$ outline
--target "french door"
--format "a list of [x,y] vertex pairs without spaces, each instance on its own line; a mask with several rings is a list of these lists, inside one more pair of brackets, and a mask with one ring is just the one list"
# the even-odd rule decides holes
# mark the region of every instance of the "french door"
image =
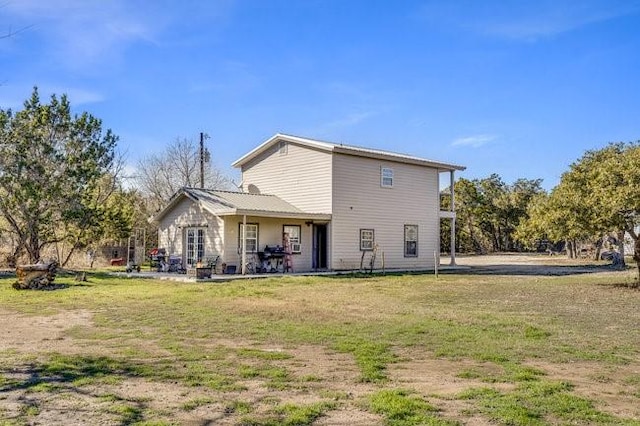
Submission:
[[187,267],[195,267],[198,262],[204,261],[204,253],[205,233],[203,228],[186,228],[185,233],[186,244],[185,245],[185,255]]

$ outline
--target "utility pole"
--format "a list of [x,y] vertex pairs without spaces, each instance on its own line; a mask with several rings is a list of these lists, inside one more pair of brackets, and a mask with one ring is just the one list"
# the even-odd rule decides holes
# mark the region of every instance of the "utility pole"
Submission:
[[204,133],[200,131],[200,188],[204,190],[204,162],[205,158],[204,149]]
[[204,140],[209,138],[208,134],[200,132],[200,188],[203,189],[205,188],[204,181],[204,164],[210,162],[210,153],[204,146]]

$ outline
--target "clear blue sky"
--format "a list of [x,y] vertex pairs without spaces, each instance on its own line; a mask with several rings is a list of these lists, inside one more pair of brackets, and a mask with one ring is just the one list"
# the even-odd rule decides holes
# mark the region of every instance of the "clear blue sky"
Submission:
[[0,34],[17,33],[0,41],[0,108],[19,108],[36,84],[43,95],[67,93],[76,111],[89,111],[120,136],[120,148],[127,152],[129,163],[165,147],[178,137],[197,138],[202,130],[212,137],[207,143],[219,168],[232,172],[229,164],[277,132],[396,151],[468,166],[459,176],[478,179],[497,172],[509,183],[518,178],[543,178],[545,188],[555,187],[562,172],[587,149],[599,148],[611,141],[640,140],[640,1],[592,0],[568,1],[275,0],[148,1],[120,0],[6,0],[0,3]]

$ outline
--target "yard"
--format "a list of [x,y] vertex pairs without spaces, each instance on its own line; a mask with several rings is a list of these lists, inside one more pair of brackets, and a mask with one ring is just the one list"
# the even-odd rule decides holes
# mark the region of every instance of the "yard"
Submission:
[[17,291],[10,287],[14,277],[0,278],[0,417],[3,424],[72,424],[373,425],[471,425],[618,424],[640,425],[640,291],[623,286],[633,281],[633,270],[615,273],[602,266],[544,257],[489,259],[495,266],[479,265],[476,259],[459,259],[475,264],[474,268],[435,276],[428,274],[375,276],[291,277],[199,284],[120,278],[94,273],[86,283],[76,283],[71,276],[56,280],[70,287],[53,291]]

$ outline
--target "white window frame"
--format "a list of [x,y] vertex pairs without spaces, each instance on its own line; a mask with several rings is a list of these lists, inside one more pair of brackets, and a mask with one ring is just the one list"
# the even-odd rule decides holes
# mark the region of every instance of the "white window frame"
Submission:
[[198,262],[204,261],[205,257],[205,240],[206,236],[205,232],[205,228],[199,227],[187,227],[185,230],[185,263],[187,267],[195,267]]
[[301,225],[283,225],[283,241],[285,234],[289,234],[288,235],[291,253],[296,254],[301,254]]
[[[418,225],[412,224],[404,224],[404,257],[418,257],[418,245],[419,229]],[[410,230],[414,230],[413,232],[414,236],[412,238],[409,234]],[[412,250],[409,251],[410,243],[413,243]]]
[[391,188],[393,187],[394,179],[394,171],[392,168],[386,167],[381,167],[380,178],[380,183],[381,187],[386,188]]
[[[245,237],[246,241],[246,247],[247,253],[257,253],[259,250],[259,225],[256,223],[247,223],[246,233]],[[238,253],[242,254],[243,243],[242,245],[243,229],[243,223],[239,223],[238,248]],[[255,236],[250,236],[251,234],[255,234]],[[255,229],[255,231],[251,230]]]
[[360,229],[360,251],[372,251],[374,247],[375,241],[375,233],[374,229]]

